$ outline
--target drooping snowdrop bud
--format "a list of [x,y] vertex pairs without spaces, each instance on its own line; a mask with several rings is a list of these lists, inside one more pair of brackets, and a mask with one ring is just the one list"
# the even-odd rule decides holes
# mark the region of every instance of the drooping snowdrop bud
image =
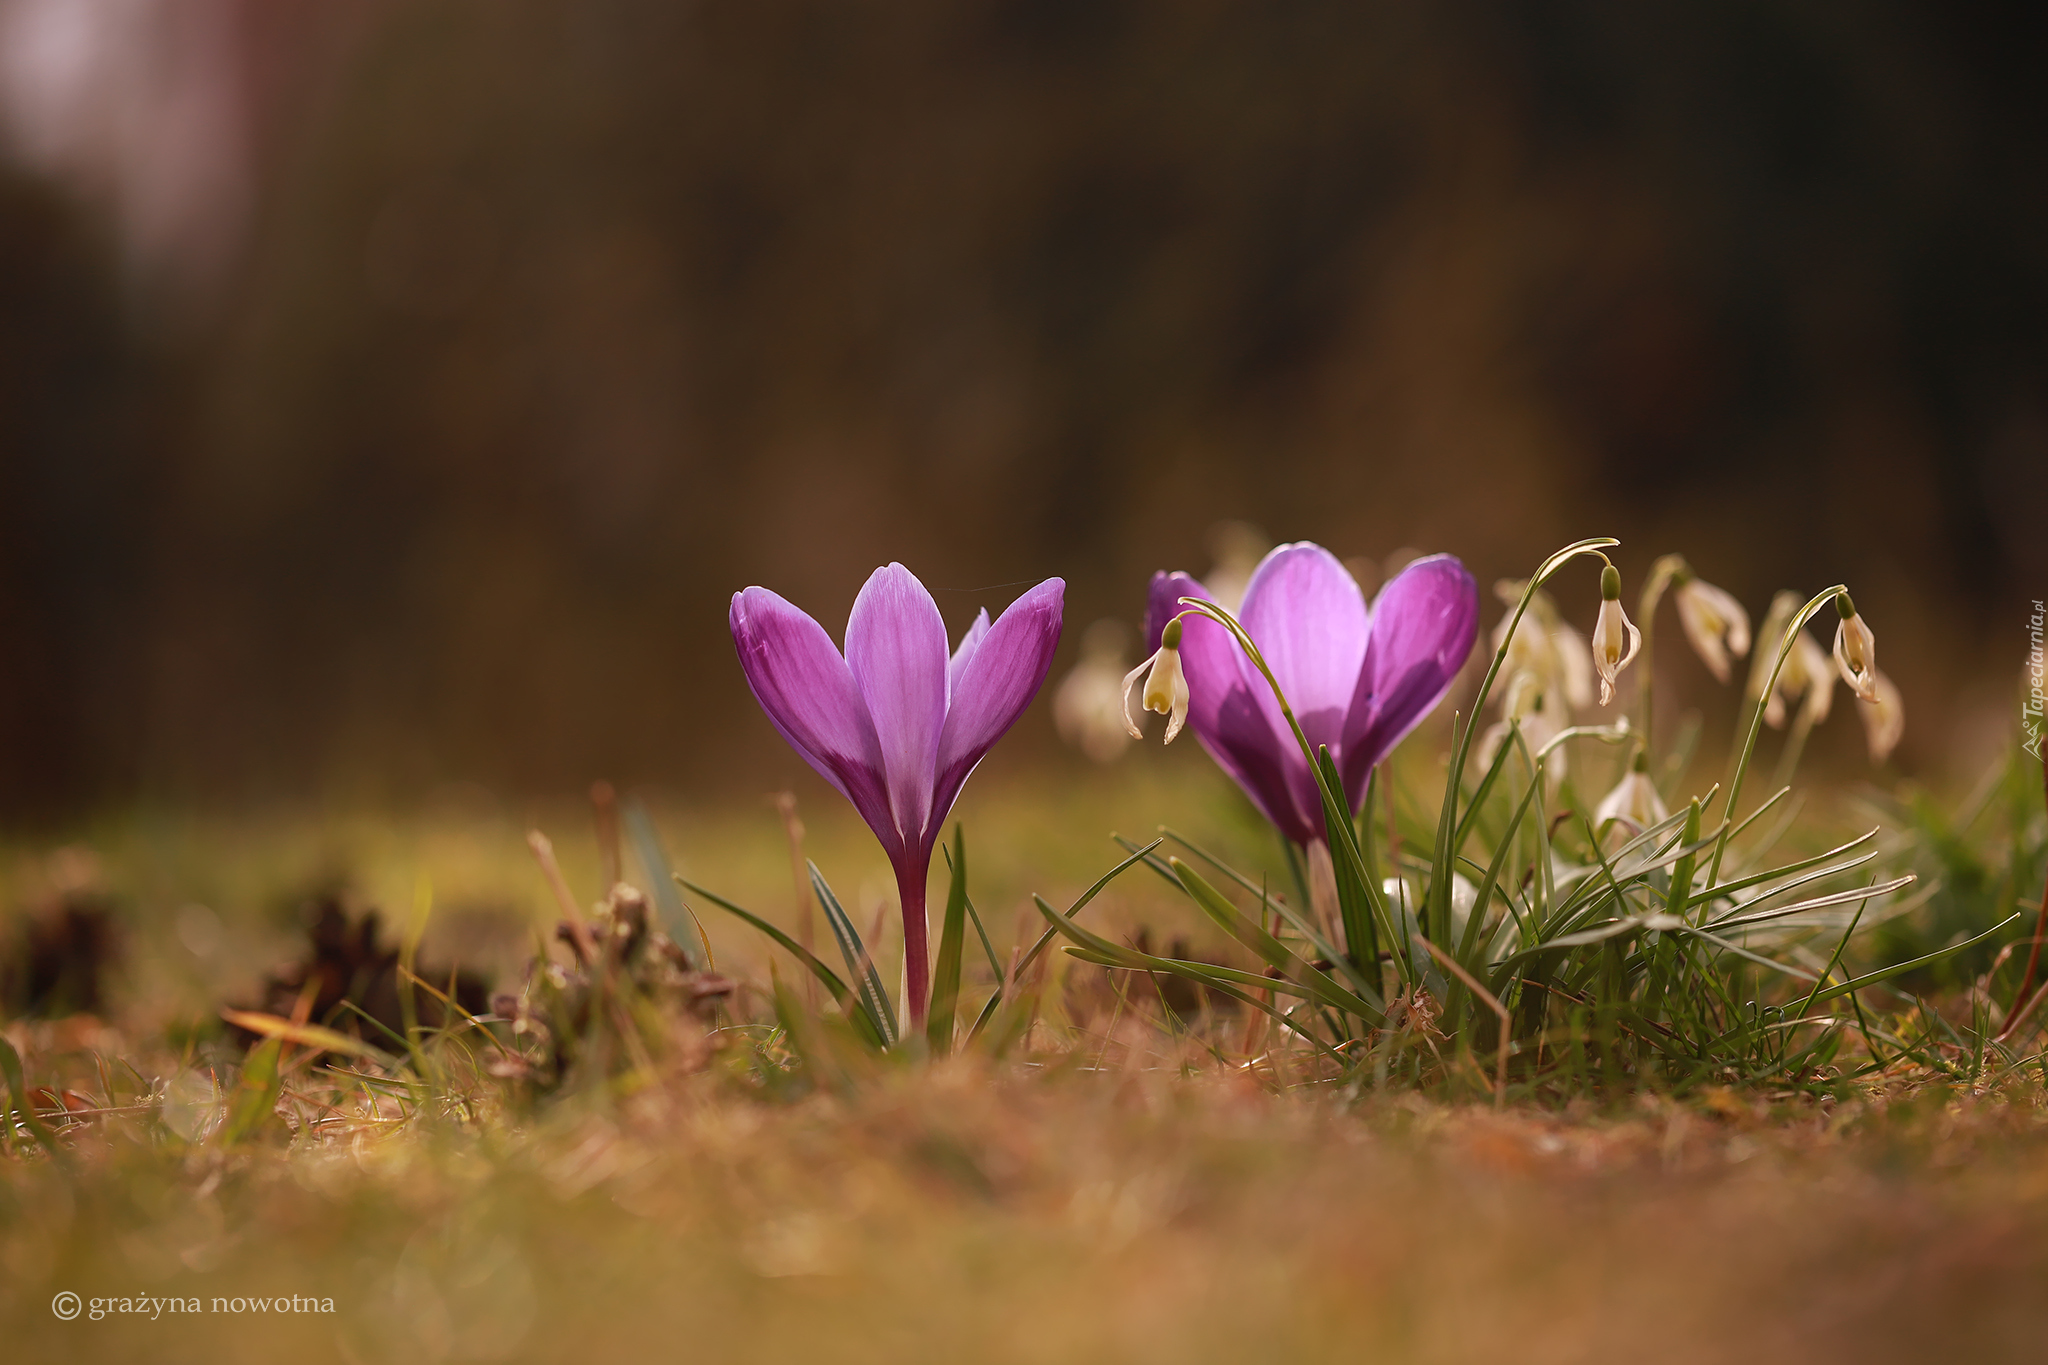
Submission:
[[1149,674],[1143,694],[1143,706],[1146,711],[1156,712],[1170,717],[1163,741],[1169,745],[1182,729],[1188,715],[1190,694],[1178,651],[1182,636],[1182,623],[1176,618],[1167,624],[1162,634],[1161,646],[1156,653],[1124,676],[1122,687],[1122,708],[1128,732],[1135,738],[1142,738],[1142,732],[1130,711],[1130,695],[1138,679]]
[[1615,680],[1634,658],[1641,647],[1641,632],[1627,617],[1620,603],[1620,574],[1610,563],[1602,570],[1601,581],[1602,600],[1591,643],[1594,666],[1600,685],[1599,704],[1604,707],[1612,701]]
[[1895,749],[1903,734],[1904,722],[1902,693],[1888,676],[1873,669],[1872,678],[1876,701],[1864,701],[1857,708],[1863,719],[1871,761],[1875,764],[1882,764]]
[[1639,750],[1634,758],[1631,769],[1600,803],[1595,816],[1595,828],[1604,829],[1610,821],[1617,821],[1628,827],[1631,837],[1669,817],[1669,813],[1648,773],[1647,755]]
[[1863,621],[1847,592],[1836,597],[1839,622],[1833,649],[1834,658],[1841,676],[1858,698],[1866,702],[1877,702],[1874,635]]
[[1746,610],[1732,595],[1684,570],[1679,576],[1674,596],[1680,623],[1689,643],[1719,682],[1726,683],[1730,680],[1729,656],[1746,657],[1751,644],[1750,623]]

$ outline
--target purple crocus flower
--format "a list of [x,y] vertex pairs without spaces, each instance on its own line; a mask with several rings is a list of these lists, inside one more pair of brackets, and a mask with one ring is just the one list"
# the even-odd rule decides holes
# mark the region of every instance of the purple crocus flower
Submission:
[[[1256,566],[1237,617],[1270,666],[1312,748],[1328,745],[1353,810],[1358,809],[1369,774],[1444,697],[1474,644],[1478,615],[1477,584],[1457,558],[1438,554],[1413,561],[1386,584],[1370,608],[1352,575],[1326,549],[1305,541],[1276,547]],[[1180,654],[1190,695],[1189,725],[1208,752],[1287,838],[1305,846],[1324,837],[1323,807],[1315,778],[1265,679],[1222,626],[1200,615],[1185,616]],[[1157,649],[1166,622],[1182,610],[1179,598],[1210,598],[1203,586],[1185,573],[1156,573],[1147,603],[1149,648]]]
[[748,587],[731,600],[730,627],[748,684],[773,725],[809,764],[851,802],[877,835],[895,870],[904,922],[908,1007],[912,1027],[923,1026],[928,998],[925,904],[930,859],[942,825],[968,775],[1029,704],[1046,676],[1062,627],[1064,580],[1049,578],[1018,598],[993,624],[982,610],[949,657],[945,627],[936,603],[918,579],[898,563],[873,572],[855,601],[846,627],[844,655],[814,619],[765,587]]

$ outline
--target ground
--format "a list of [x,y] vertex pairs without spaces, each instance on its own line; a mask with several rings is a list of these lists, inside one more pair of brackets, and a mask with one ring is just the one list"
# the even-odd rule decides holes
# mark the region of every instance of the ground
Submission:
[[[1024,1054],[873,1067],[857,1084],[766,1094],[718,1058],[653,1090],[467,1109],[446,1095],[401,1121],[402,1104],[367,1100],[293,1135],[279,1122],[241,1144],[208,1139],[197,1113],[230,1043],[212,1020],[297,950],[298,903],[326,888],[384,906],[394,939],[426,924],[422,959],[515,972],[550,904],[520,838],[529,822],[552,828],[579,893],[597,890],[584,810],[459,810],[386,817],[128,818],[84,832],[84,850],[16,849],[9,874],[18,905],[89,879],[118,907],[124,953],[102,1013],[9,1027],[32,1075],[102,1100],[169,1088],[160,1112],[107,1113],[74,1126],[56,1163],[25,1140],[0,1165],[0,1330],[20,1358],[312,1361],[554,1360],[648,1351],[732,1361],[1571,1360],[1895,1360],[2032,1358],[2048,1326],[2048,1112],[2038,1071],[2008,1067],[1990,1087],[1955,1086],[1912,1068],[1837,1096],[1717,1089],[1510,1104],[1314,1082],[1308,1071],[1234,1068],[1129,1022],[1042,1033]],[[1185,780],[1193,765],[1067,797],[1053,835],[1043,788],[994,783],[963,807],[977,892],[1001,941],[1030,888],[1064,900],[1116,857],[1106,833],[1173,823],[1256,863],[1260,833],[1218,784]],[[780,823],[766,798],[719,811],[661,807],[663,832],[684,868],[788,924],[793,899]],[[819,796],[805,807],[810,850],[863,916],[884,903],[880,858],[845,814]],[[1185,905],[1140,877],[1100,907],[1106,927],[1192,933]],[[722,969],[766,990],[769,955],[752,932],[723,917],[706,923]]]

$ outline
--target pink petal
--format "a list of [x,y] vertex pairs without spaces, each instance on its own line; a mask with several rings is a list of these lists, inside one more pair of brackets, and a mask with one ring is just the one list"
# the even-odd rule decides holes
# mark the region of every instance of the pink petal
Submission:
[[[1264,681],[1225,627],[1203,616],[1184,618],[1181,656],[1190,694],[1188,725],[1215,762],[1236,781],[1262,813],[1291,840],[1303,843],[1322,835],[1320,802],[1304,809],[1296,793],[1304,787],[1313,794],[1313,778]],[[1147,651],[1157,650],[1166,621],[1183,610],[1177,603],[1185,596],[1210,601],[1207,591],[1186,573],[1155,573],[1148,596]]]
[[872,573],[855,601],[846,629],[846,664],[873,720],[895,823],[905,845],[913,844],[929,820],[941,730],[946,720],[948,656],[944,624],[936,604],[920,582],[902,565],[893,563]]
[[1374,604],[1367,647],[1345,728],[1341,768],[1349,798],[1355,806],[1362,797],[1367,775],[1443,700],[1469,655],[1476,637],[1479,609],[1476,582],[1458,559],[1446,554],[1416,559],[1383,588]]
[[963,642],[964,659],[955,683],[939,744],[930,815],[922,834],[929,848],[967,777],[993,744],[1012,726],[1033,699],[1045,679],[1062,632],[1064,581],[1051,577],[1022,595],[980,634],[970,629],[971,649]]
[[811,766],[853,804],[889,850],[901,847],[890,808],[881,753],[873,721],[844,659],[819,623],[768,589],[752,586],[732,598],[729,622],[743,674],[771,724]]
[[990,619],[985,609],[981,609],[949,659],[947,674],[949,706],[951,698],[957,690],[959,680],[968,663],[990,629]]

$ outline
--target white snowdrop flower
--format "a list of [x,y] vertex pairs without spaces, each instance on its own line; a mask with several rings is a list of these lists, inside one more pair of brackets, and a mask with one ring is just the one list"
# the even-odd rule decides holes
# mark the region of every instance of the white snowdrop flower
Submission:
[[1601,802],[1595,813],[1595,828],[1604,830],[1612,820],[1628,827],[1631,837],[1667,818],[1669,812],[1648,773],[1647,754],[1638,750],[1629,771]]
[[1719,682],[1726,684],[1730,678],[1730,655],[1746,657],[1751,645],[1749,614],[1730,593],[1682,570],[1675,591],[1675,603],[1682,628],[1691,646]]
[[1133,738],[1142,738],[1142,731],[1130,712],[1130,694],[1141,675],[1147,678],[1143,696],[1143,709],[1170,717],[1163,741],[1169,745],[1180,732],[1187,718],[1190,696],[1178,649],[1182,636],[1182,624],[1177,617],[1165,626],[1160,648],[1150,657],[1128,673],[1123,679],[1121,708],[1128,732]]
[[1593,662],[1600,684],[1599,704],[1604,707],[1611,703],[1616,679],[1639,652],[1641,645],[1641,632],[1627,617],[1620,603],[1620,577],[1617,569],[1610,563],[1602,570],[1601,583],[1602,600],[1591,643]]
[[1843,592],[1836,599],[1839,621],[1833,648],[1834,659],[1843,680],[1860,699],[1866,702],[1877,702],[1874,635],[1858,613],[1849,595]]

